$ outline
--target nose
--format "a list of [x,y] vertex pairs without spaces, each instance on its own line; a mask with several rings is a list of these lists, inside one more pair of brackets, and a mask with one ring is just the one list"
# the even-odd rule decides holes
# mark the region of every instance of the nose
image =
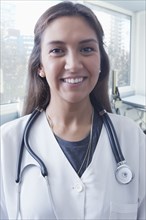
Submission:
[[71,51],[70,53],[69,51],[65,58],[65,70],[67,70],[71,72],[77,72],[83,68],[82,60],[79,54],[75,52]]

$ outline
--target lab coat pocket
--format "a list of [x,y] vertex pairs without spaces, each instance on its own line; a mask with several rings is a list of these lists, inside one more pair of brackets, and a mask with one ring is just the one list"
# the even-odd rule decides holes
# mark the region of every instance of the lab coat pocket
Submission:
[[131,219],[132,220],[136,220],[137,218],[137,212],[138,206],[137,202],[136,204],[119,204],[111,202],[110,207],[110,215],[109,219],[112,220],[116,219],[117,220],[127,220]]

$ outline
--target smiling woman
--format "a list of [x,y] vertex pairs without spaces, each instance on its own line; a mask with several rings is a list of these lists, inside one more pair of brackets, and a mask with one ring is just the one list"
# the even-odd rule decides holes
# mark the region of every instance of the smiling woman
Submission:
[[[72,10],[71,15],[67,7],[63,8],[60,4],[61,9],[58,14],[52,11],[52,15],[48,16],[49,11],[48,9],[38,21],[35,27],[35,38],[34,40],[35,44],[30,58],[29,67],[29,73],[28,94],[26,100],[24,111],[24,115],[33,111],[37,107],[45,109],[49,102],[58,98],[58,95],[51,99],[50,92],[55,90],[55,94],[53,91],[53,96],[60,90],[60,95],[67,94],[72,96],[74,94],[69,90],[69,86],[73,88],[78,86],[78,90],[74,89],[74,93],[79,101],[81,93],[87,91],[87,94],[91,92],[91,97],[96,94],[96,99],[109,111],[111,111],[108,94],[109,61],[103,45],[103,37],[104,33],[100,24],[96,17],[89,13],[84,9],[81,15],[76,10]],[[83,79],[79,88],[79,84],[75,84],[63,83],[64,81],[57,79],[70,79],[73,83],[73,79],[77,77],[78,74],[78,77]],[[87,12],[90,19],[85,16]],[[79,12],[82,7],[80,4],[79,8]],[[40,79],[37,74],[39,71]],[[102,88],[102,94],[99,92]],[[69,26],[71,22],[73,26]],[[78,30],[82,30],[82,34]],[[76,92],[80,90],[80,94]],[[45,19],[45,22],[41,21]],[[90,92],[88,86],[90,86]],[[71,99],[73,103],[74,99]],[[59,23],[57,18],[59,18]],[[99,76],[99,81],[97,82]],[[53,72],[53,74],[49,73]]]
[[108,94],[109,60],[104,47],[104,33],[100,23],[92,10],[82,4],[66,1],[55,5],[45,11],[37,21],[34,32],[34,44],[29,61],[29,67],[27,85],[27,94],[24,106],[24,116],[14,121],[3,125],[1,129],[1,185],[1,219],[44,219],[57,220],[62,219],[66,220],[71,219],[97,220],[104,219],[145,219],[145,213],[145,142],[145,136],[141,129],[129,119],[118,115],[112,114]]
[[[57,101],[61,98],[62,105],[64,105],[63,99],[70,102],[79,102],[88,94],[92,91],[96,84],[99,76],[100,68],[100,54],[98,40],[96,34],[90,26],[87,26],[86,22],[84,18],[69,16],[60,18],[55,20],[51,22],[44,32],[42,37],[41,46],[41,58],[40,73],[41,77],[46,77],[48,83],[50,88],[50,106],[53,100]],[[71,22],[74,25],[70,26]]]
[[[2,20],[1,25],[2,33],[1,46],[2,44],[1,69],[0,73],[1,75],[1,104],[14,103],[23,102],[25,96],[25,92],[27,71],[27,65],[29,57],[33,47],[33,28],[35,24],[37,17],[42,14],[45,9],[61,1],[36,1],[34,4],[34,1],[2,1],[1,6],[1,18]],[[119,76],[117,79],[118,86],[129,86],[131,77],[130,76],[130,31],[131,25],[130,23],[131,17],[120,13],[114,12],[98,6],[94,7],[95,6],[89,4],[90,7],[94,9],[95,14],[97,15],[100,21],[104,28],[105,34],[105,40],[106,48],[110,57],[111,70],[120,68],[118,72]],[[32,8],[34,9],[32,15]],[[27,16],[25,15],[27,10]],[[119,54],[119,50],[120,52],[120,57]]]

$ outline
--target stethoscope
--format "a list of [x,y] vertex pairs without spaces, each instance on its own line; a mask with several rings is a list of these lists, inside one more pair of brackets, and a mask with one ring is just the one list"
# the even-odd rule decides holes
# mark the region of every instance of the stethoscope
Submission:
[[[106,111],[107,110],[102,109],[102,111],[100,108],[99,114],[102,118],[104,125],[106,129],[109,140],[111,147],[117,166],[115,173],[116,180],[121,184],[127,184],[131,182],[134,176],[133,173],[130,168],[127,164],[125,159],[122,153],[120,145],[112,122],[109,116]],[[40,114],[42,111],[43,110],[35,109],[30,116],[24,130],[19,156],[17,169],[16,182],[19,183],[21,178],[21,165],[23,157],[23,152],[25,147],[26,148],[30,155],[36,160],[40,167],[41,173],[43,177],[48,177],[48,171],[44,163],[35,153],[31,148],[31,146],[29,144],[29,133],[32,126],[34,122]]]
[[[27,148],[26,149],[29,153],[35,160],[38,164],[41,171],[42,176],[45,178],[47,186],[49,198],[51,202],[54,215],[55,219],[59,219],[57,216],[56,209],[54,203],[52,194],[49,182],[48,173],[48,171],[44,163],[32,149],[30,145],[29,144],[29,136],[30,130],[33,124],[37,118],[43,110],[35,109],[30,116],[26,124],[23,135],[20,150],[17,169],[16,180],[17,185],[18,183],[17,204],[16,219],[21,219],[21,212],[20,201],[21,185],[23,173],[23,171],[21,171],[21,167],[23,156],[24,148]],[[130,168],[127,164],[125,159],[122,153],[116,133],[115,129],[109,116],[105,110],[103,109],[99,109],[99,114],[102,118],[104,125],[106,129],[109,140],[111,147],[117,166],[115,173],[115,177],[118,183],[123,184],[127,184],[131,182],[134,176]]]

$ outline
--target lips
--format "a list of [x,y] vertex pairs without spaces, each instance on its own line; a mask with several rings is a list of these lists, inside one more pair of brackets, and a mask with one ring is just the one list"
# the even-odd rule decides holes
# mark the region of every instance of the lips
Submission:
[[66,78],[62,79],[63,81],[64,82],[70,84],[77,84],[83,82],[84,78],[82,77],[78,77],[74,78]]

